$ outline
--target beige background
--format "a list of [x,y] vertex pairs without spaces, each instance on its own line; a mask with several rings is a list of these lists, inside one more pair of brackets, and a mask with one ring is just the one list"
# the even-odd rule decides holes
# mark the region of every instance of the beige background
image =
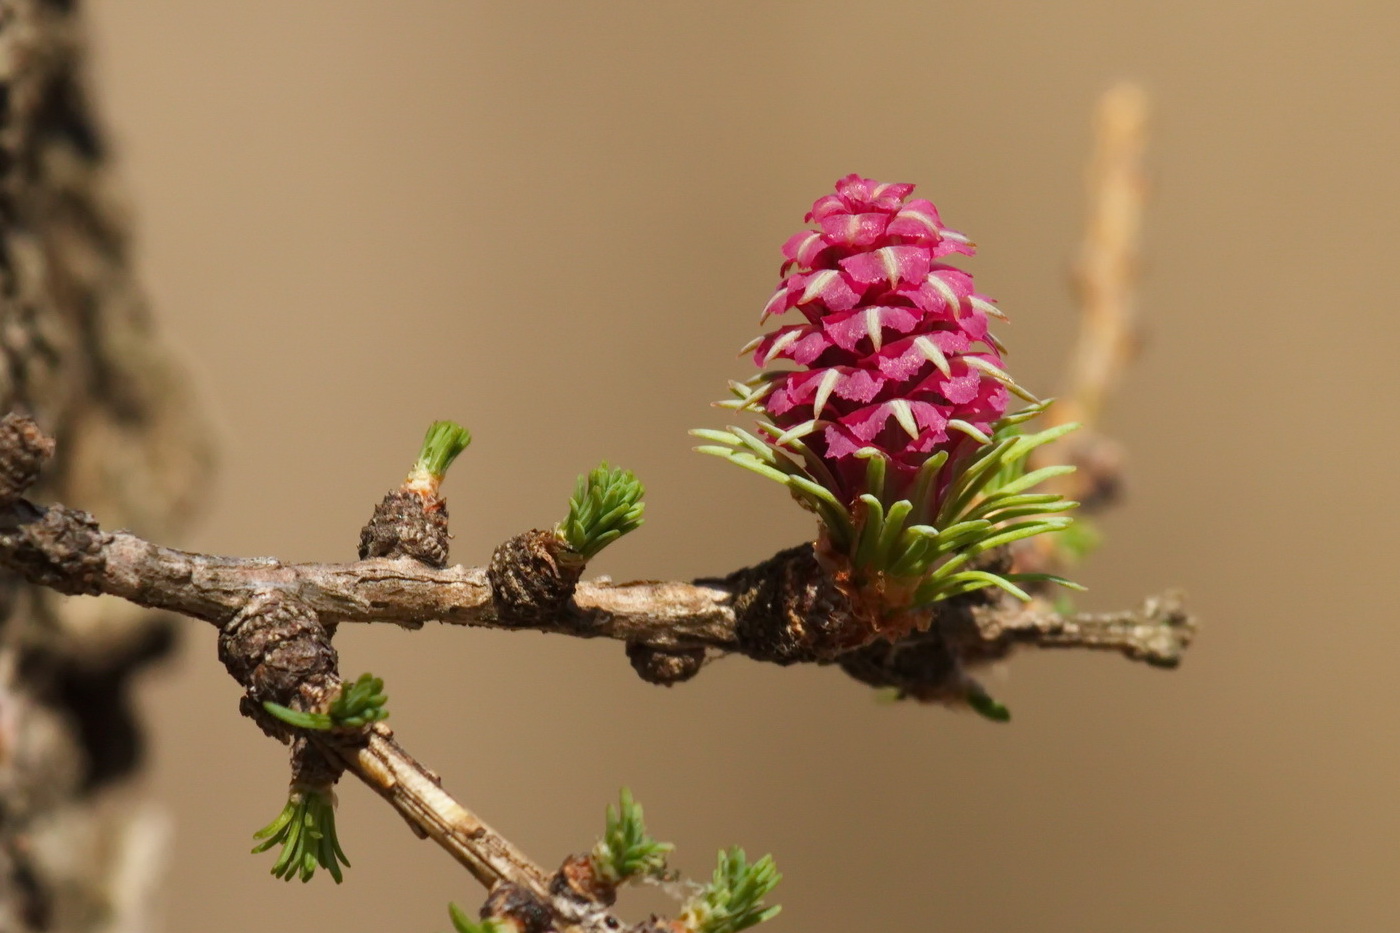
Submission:
[[[649,485],[649,524],[598,562],[600,573],[676,578],[729,570],[803,538],[806,517],[763,481],[689,452],[688,427],[723,423],[706,405],[749,366],[735,358],[775,280],[780,247],[810,202],[846,171],[914,182],[983,247],[969,268],[1015,318],[1005,335],[1020,379],[1050,392],[1071,338],[1066,273],[1080,228],[1090,106],[1100,89],[1124,75],[1142,79],[1156,96],[1145,353],[1110,420],[1132,456],[1131,499],[1105,524],[1110,543],[1082,573],[1091,607],[1120,607],[1173,584],[1185,587],[1207,628],[1180,672],[1164,674],[1109,657],[1022,655],[993,684],[1018,717],[1008,728],[934,708],[884,707],[838,673],[724,661],[672,692],[640,684],[615,645],[451,629],[347,631],[340,640],[346,672],[384,675],[401,738],[483,814],[544,862],[588,845],[617,786],[631,785],[687,870],[702,875],[723,843],[776,853],[786,877],[774,931],[1387,931],[1400,923],[1400,720],[1393,483],[1400,195],[1395,114],[1400,83],[1395,7],[1386,2],[971,3],[543,3],[99,0],[93,4],[101,95],[139,221],[142,273],[170,337],[186,350],[222,435],[223,463],[203,529],[183,544],[230,553],[348,559],[374,500],[400,478],[429,419],[461,419],[477,440],[448,483],[459,561],[479,564],[505,535],[558,519],[574,474],[605,458],[633,467]],[[480,903],[471,880],[355,784],[342,787],[342,836],[355,864],[345,884],[280,885],[246,849],[284,797],[283,752],[235,714],[236,689],[213,658],[213,633],[192,623],[182,659],[149,681],[157,791],[178,820],[168,899],[169,930],[444,931],[446,902]]]

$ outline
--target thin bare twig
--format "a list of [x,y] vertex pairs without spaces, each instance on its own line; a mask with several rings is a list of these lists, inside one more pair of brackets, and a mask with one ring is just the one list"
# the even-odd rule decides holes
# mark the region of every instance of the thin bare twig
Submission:
[[1080,337],[1070,369],[1071,388],[1054,410],[1055,419],[1097,425],[1106,400],[1137,352],[1135,295],[1140,264],[1142,221],[1147,187],[1143,168],[1148,110],[1147,93],[1138,85],[1125,83],[1112,88],[1101,97],[1095,120],[1096,151],[1088,174],[1089,214],[1075,280],[1082,310]]
[[[1108,90],[1099,100],[1095,122],[1095,150],[1087,175],[1088,212],[1085,233],[1073,279],[1080,306],[1079,334],[1068,372],[1069,387],[1047,414],[1050,425],[1079,422],[1081,429],[1039,449],[1032,457],[1036,466],[1069,462],[1079,467],[1076,473],[1055,479],[1049,486],[1059,493],[1082,502],[1085,511],[1101,510],[1118,498],[1124,461],[1119,446],[1099,429],[1106,402],[1138,350],[1136,296],[1139,273],[1144,206],[1147,193],[1144,165],[1147,138],[1148,98],[1142,87],[1126,82]],[[1052,541],[1040,539],[1028,544],[1040,561],[1049,558]]]
[[502,880],[525,886],[542,898],[548,898],[548,874],[441,788],[440,779],[411,756],[396,742],[390,729],[381,723],[372,726],[363,744],[326,743],[323,748],[338,757],[352,773],[393,806],[419,835],[430,838],[460,862],[487,889]]

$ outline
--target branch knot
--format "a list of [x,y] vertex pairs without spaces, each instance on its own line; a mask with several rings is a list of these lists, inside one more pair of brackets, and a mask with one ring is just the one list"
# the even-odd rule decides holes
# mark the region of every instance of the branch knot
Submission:
[[102,593],[106,559],[104,550],[110,539],[89,513],[56,505],[37,513],[27,502],[18,502],[16,512],[24,516],[10,529],[0,534],[0,557],[29,582],[54,589],[68,595],[94,595]]
[[21,496],[37,479],[45,463],[53,456],[55,441],[43,432],[32,418],[11,411],[0,420],[0,505],[7,505]]
[[738,571],[724,578],[721,584],[734,591],[735,636],[741,651],[753,658],[783,665],[828,660],[866,641],[872,629],[855,615],[849,601],[817,558],[811,543],[780,552],[764,562]]
[[279,592],[265,591],[256,594],[220,632],[218,654],[230,674],[246,689],[239,708],[270,734],[285,739],[287,728],[271,719],[261,706],[267,700],[300,711],[318,710],[331,700],[339,687],[338,658],[329,634],[309,608]]
[[706,661],[706,651],[704,647],[683,648],[655,646],[641,641],[627,641],[626,654],[635,672],[646,682],[659,685],[669,686],[686,681],[698,674]]
[[430,501],[418,492],[400,488],[387,493],[376,508],[370,520],[362,529],[358,554],[361,559],[384,557],[408,557],[434,568],[444,568],[447,564],[449,552],[448,513],[444,500],[434,497]]
[[560,559],[564,547],[554,532],[536,529],[513,537],[499,545],[493,553],[487,572],[499,620],[507,625],[525,627],[557,622],[569,614],[570,603],[582,572],[582,565]]
[[551,927],[554,917],[550,907],[534,894],[521,885],[503,881],[494,886],[480,912],[482,919],[495,918],[512,921],[519,933],[544,933]]

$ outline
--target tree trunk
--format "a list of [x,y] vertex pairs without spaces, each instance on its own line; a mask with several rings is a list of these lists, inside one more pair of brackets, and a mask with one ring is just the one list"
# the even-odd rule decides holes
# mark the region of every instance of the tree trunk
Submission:
[[[83,29],[77,0],[0,0],[0,411],[28,410],[60,443],[39,495],[97,512],[108,522],[167,540],[185,525],[208,473],[209,445],[182,373],[156,339],[145,302],[135,284],[124,212],[112,195],[108,152],[88,102],[83,73]],[[151,924],[147,900],[158,874],[163,820],[124,783],[141,765],[140,729],[127,694],[131,675],[169,650],[175,631],[172,619],[114,599],[69,599],[0,577],[0,931],[144,930]]]

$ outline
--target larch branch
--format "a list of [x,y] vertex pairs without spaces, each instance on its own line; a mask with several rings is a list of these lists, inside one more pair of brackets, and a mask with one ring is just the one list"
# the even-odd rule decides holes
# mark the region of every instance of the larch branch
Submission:
[[493,892],[497,910],[544,911],[555,929],[613,931],[621,925],[596,898],[580,897],[562,869],[550,876],[441,788],[439,778],[400,747],[383,723],[345,733],[292,732],[265,712],[267,702],[302,711],[321,709],[342,690],[331,634],[341,622],[390,623],[414,629],[429,621],[621,639],[637,672],[653,682],[674,683],[696,674],[706,653],[736,653],[781,664],[835,664],[856,679],[923,700],[951,700],[969,694],[966,666],[1003,656],[1021,645],[1107,649],[1160,666],[1175,665],[1194,628],[1175,601],[1155,601],[1138,613],[1063,616],[1038,600],[1024,605],[998,592],[981,591],[946,600],[910,635],[894,643],[873,637],[807,544],[720,579],[685,582],[578,583],[581,567],[561,566],[550,555],[551,532],[527,532],[499,546],[489,568],[435,567],[425,561],[444,549],[425,546],[446,535],[446,504],[433,498],[422,506],[432,522],[387,522],[383,515],[404,505],[391,494],[370,521],[377,554],[402,555],[395,527],[422,557],[386,556],[333,564],[219,557],[161,547],[128,532],[105,532],[89,514],[58,505],[41,507],[22,497],[54,450],[52,441],[27,417],[11,414],[0,420],[0,564],[27,580],[68,594],[107,594],[207,621],[219,628],[220,658],[246,691],[241,708],[270,734],[294,744],[294,761],[305,767],[308,739],[333,767],[330,779],[347,769],[395,807],[419,835],[433,839]]

